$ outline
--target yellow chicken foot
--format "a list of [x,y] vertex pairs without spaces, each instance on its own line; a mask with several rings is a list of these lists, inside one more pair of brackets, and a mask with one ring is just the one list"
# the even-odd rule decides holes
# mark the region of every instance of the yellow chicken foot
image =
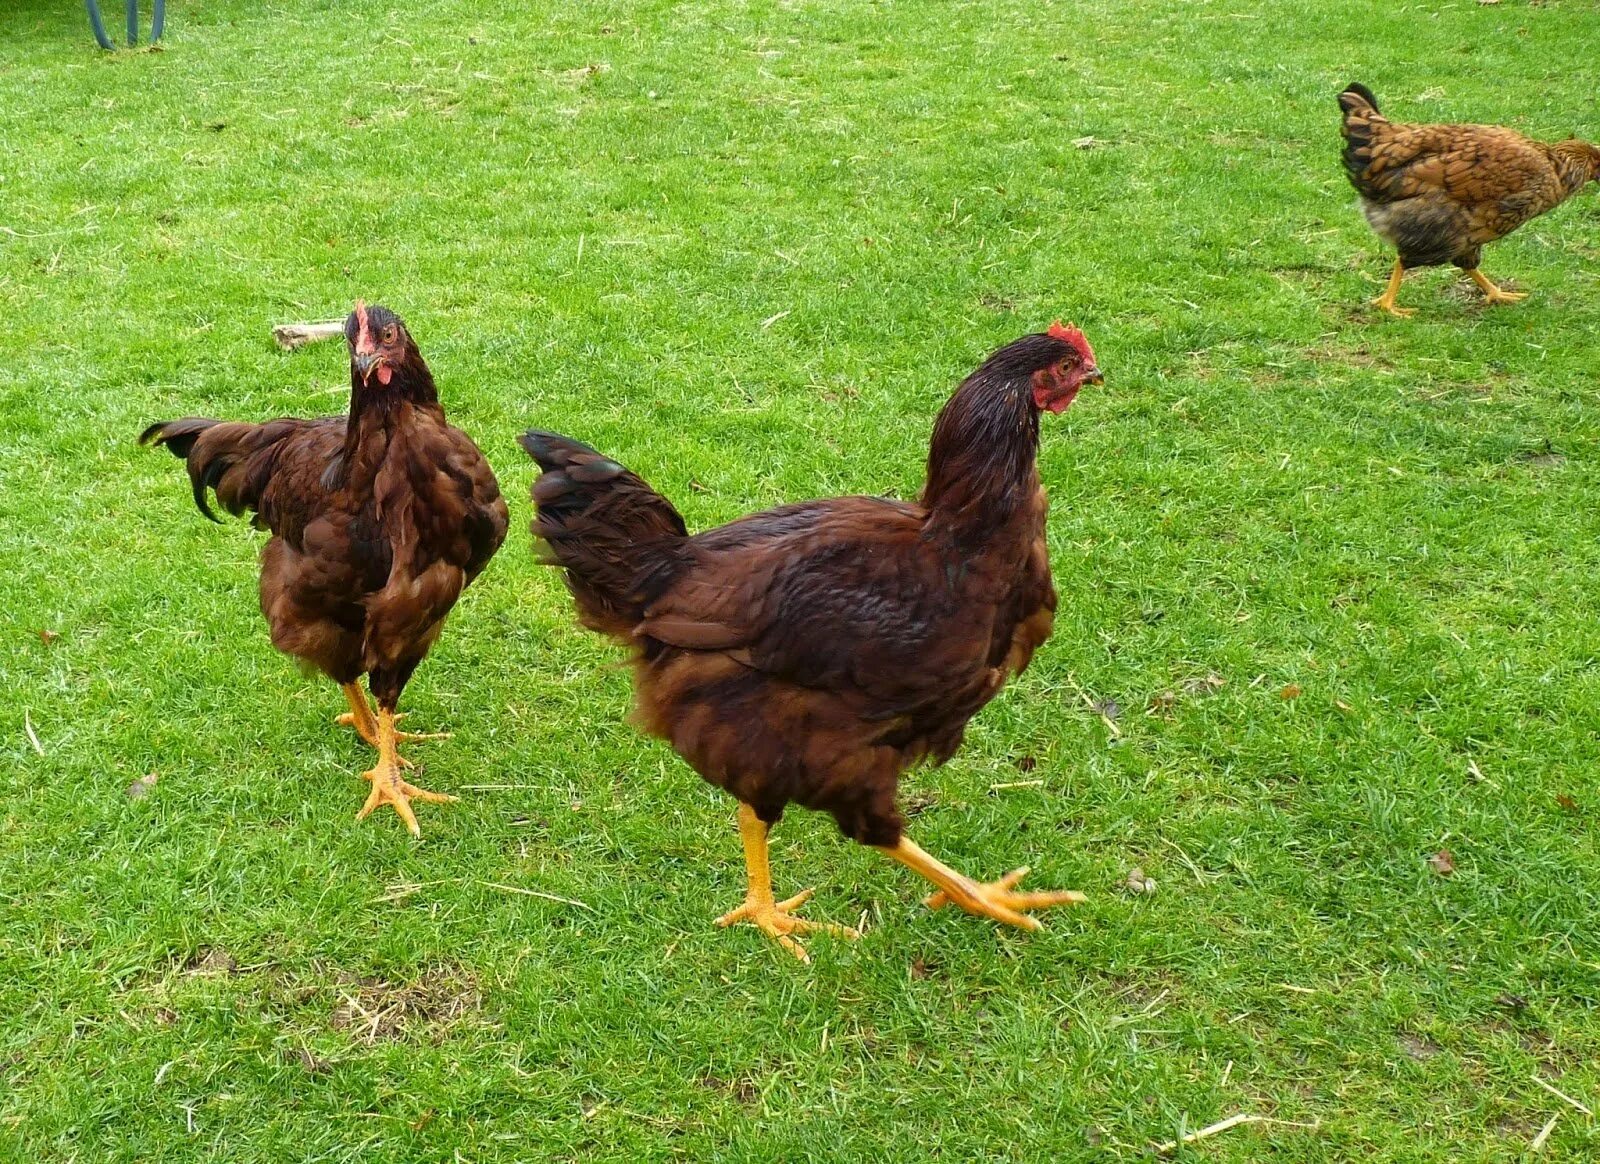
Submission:
[[1475,284],[1483,291],[1487,303],[1491,305],[1515,303],[1527,299],[1528,293],[1509,292],[1502,289],[1478,269],[1475,268],[1466,272]]
[[1012,891],[1029,870],[1025,867],[1015,870],[995,882],[985,883],[975,882],[940,862],[906,837],[902,837],[897,846],[881,850],[938,886],[939,890],[925,899],[923,903],[934,910],[952,902],[971,914],[986,916],[1018,927],[1035,930],[1041,928],[1041,922],[1021,911],[1085,902],[1085,895],[1076,891],[1047,891],[1020,893]]
[[[377,723],[372,708],[358,683],[340,685],[352,710],[334,717],[336,725],[353,727],[364,741],[374,748],[378,748]],[[450,738],[452,733],[413,733],[396,731],[395,736],[398,742],[424,741]],[[412,767],[410,762],[401,757],[399,762],[406,767]],[[405,717],[405,712],[394,717],[396,723]]]
[[716,919],[716,925],[725,927],[740,921],[748,921],[774,939],[786,950],[803,962],[810,960],[804,948],[792,935],[820,931],[852,939],[860,938],[859,932],[850,927],[824,922],[813,922],[791,916],[791,912],[808,900],[813,892],[810,888],[782,902],[775,901],[771,885],[767,838],[768,827],[748,804],[740,803],[738,815],[740,832],[747,864],[748,888],[745,900],[740,906]]
[[1414,314],[1413,309],[1402,308],[1398,307],[1396,301],[1405,269],[1401,261],[1397,259],[1388,284],[1382,295],[1370,301],[1374,305],[1399,318],[1405,318]]
[[414,837],[420,838],[421,831],[409,802],[413,798],[427,802],[447,803],[457,801],[455,796],[436,793],[413,786],[401,778],[401,762],[398,756],[393,713],[380,708],[377,714],[377,743],[379,758],[375,767],[362,775],[372,783],[372,790],[357,816],[358,821],[365,818],[382,803],[392,805]]

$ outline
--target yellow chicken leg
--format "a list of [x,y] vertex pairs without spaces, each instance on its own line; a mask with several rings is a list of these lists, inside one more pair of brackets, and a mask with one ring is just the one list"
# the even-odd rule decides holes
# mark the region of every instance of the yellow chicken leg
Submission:
[[1397,258],[1388,284],[1383,294],[1370,302],[1400,319],[1414,315],[1413,309],[1399,308],[1396,301],[1405,270],[1403,263]]
[[792,912],[812,896],[813,890],[808,889],[782,902],[775,901],[771,884],[767,838],[768,826],[750,805],[741,802],[738,811],[739,827],[747,865],[748,888],[745,900],[740,906],[716,919],[716,924],[725,927],[740,921],[748,921],[778,942],[781,946],[803,962],[810,960],[804,948],[792,935],[820,931],[852,939],[859,938],[859,932],[850,927],[829,923],[808,921],[791,916]]
[[[335,724],[354,727],[360,737],[372,747],[378,748],[378,724],[370,704],[358,683],[340,685],[351,710],[335,717]],[[395,737],[398,742],[424,741],[450,738],[452,733],[413,733],[396,731]],[[400,756],[399,761],[405,767],[412,767],[411,762]],[[403,713],[394,717],[396,722],[405,717]]]
[[401,777],[401,762],[397,754],[397,734],[394,727],[395,715],[390,711],[380,708],[376,717],[376,745],[380,754],[376,766],[362,775],[372,783],[372,789],[356,819],[365,819],[378,805],[389,804],[393,806],[414,837],[421,838],[420,828],[409,802],[413,798],[428,802],[447,803],[457,801],[455,796],[431,792],[411,785]]
[[924,904],[933,910],[952,902],[971,914],[987,916],[1011,925],[1034,930],[1041,928],[1041,922],[1021,911],[1085,902],[1085,895],[1076,891],[1045,891],[1026,893],[1012,891],[1029,870],[1025,867],[1015,870],[993,883],[977,883],[940,862],[903,835],[896,847],[881,850],[939,887],[939,891],[924,899]]
[[1515,303],[1527,299],[1528,293],[1509,292],[1502,289],[1478,269],[1474,268],[1466,272],[1475,284],[1483,291],[1487,303],[1491,305]]

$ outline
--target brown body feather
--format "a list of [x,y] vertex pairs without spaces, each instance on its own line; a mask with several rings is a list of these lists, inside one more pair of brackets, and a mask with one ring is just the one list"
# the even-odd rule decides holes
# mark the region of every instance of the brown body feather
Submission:
[[539,512],[533,531],[566,573],[584,623],[632,647],[639,724],[669,742],[702,776],[750,805],[769,824],[792,802],[832,814],[847,837],[872,845],[895,846],[905,822],[894,804],[898,776],[925,756],[941,763],[958,749],[966,725],[1049,636],[1056,602],[1045,545],[1046,499],[1035,468],[1040,418],[1029,396],[1030,372],[1065,346],[1046,336],[1031,336],[998,353],[966,380],[939,416],[930,452],[928,482],[918,504],[867,497],[845,497],[784,506],[690,537],[670,504],[630,471],[573,440],[548,433],[527,433],[523,445],[545,471],[533,489]]
[[209,488],[229,512],[254,511],[256,525],[273,533],[261,553],[260,600],[275,646],[346,684],[366,673],[380,706],[393,709],[406,682],[438,636],[449,610],[503,541],[509,518],[493,472],[471,439],[447,423],[426,365],[407,336],[407,357],[387,386],[369,385],[353,373],[349,416],[306,420],[286,418],[257,425],[192,418],[151,425],[139,439],[164,446],[186,461],[198,506],[211,517],[204,495]]
[[1463,124],[1411,124],[1392,122],[1380,113],[1370,89],[1352,84],[1340,96],[1345,168],[1374,231],[1395,245],[1405,268],[1450,263],[1468,271],[1478,268],[1483,247],[1560,204],[1600,175],[1600,149],[1575,139],[1547,145],[1503,127]]

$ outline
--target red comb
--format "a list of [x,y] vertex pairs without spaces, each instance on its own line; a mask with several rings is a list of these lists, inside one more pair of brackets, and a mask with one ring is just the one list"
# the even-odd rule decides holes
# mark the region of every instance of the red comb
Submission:
[[368,319],[366,306],[363,299],[357,299],[354,310],[357,318],[359,331],[365,333],[368,329]]
[[1070,344],[1082,354],[1091,364],[1094,359],[1092,349],[1083,333],[1072,324],[1063,325],[1058,319],[1051,324],[1046,333],[1053,338]]

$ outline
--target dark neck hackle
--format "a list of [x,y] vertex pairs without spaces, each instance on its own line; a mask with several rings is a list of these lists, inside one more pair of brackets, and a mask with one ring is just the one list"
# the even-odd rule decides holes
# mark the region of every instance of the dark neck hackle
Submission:
[[1039,412],[1032,402],[1030,378],[994,380],[979,373],[965,381],[938,416],[930,445],[927,479],[921,502],[930,512],[930,525],[950,532],[963,542],[979,540],[1004,525],[1031,496],[1037,487],[1036,460],[1039,438]]
[[352,472],[375,471],[402,417],[417,409],[442,413],[434,380],[418,349],[407,337],[404,361],[392,367],[391,381],[386,385],[379,383],[375,372],[367,383],[352,364],[351,373],[351,394],[341,471],[347,481]]

